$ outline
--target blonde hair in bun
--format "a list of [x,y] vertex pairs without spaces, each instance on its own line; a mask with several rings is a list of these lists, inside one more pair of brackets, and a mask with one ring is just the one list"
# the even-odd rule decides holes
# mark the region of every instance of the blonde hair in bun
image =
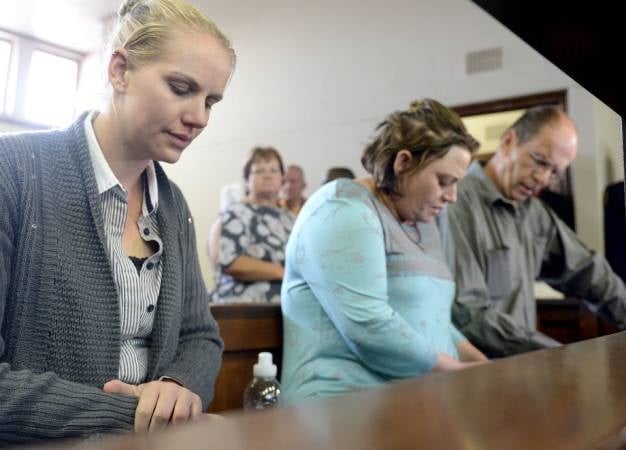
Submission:
[[173,29],[181,29],[187,31],[208,33],[213,36],[231,53],[233,69],[235,64],[235,54],[230,41],[217,26],[196,7],[184,0],[124,0],[118,9],[118,23],[112,35],[109,45],[111,52],[121,49],[126,50],[130,67],[140,66],[158,58],[161,54],[165,44]]

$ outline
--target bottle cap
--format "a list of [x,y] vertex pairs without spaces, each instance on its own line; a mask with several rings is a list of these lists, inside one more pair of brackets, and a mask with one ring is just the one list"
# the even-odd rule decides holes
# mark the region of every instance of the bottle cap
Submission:
[[265,378],[276,377],[277,373],[277,366],[273,362],[272,354],[269,352],[261,352],[258,356],[258,363],[253,366],[253,375],[256,377],[261,377]]

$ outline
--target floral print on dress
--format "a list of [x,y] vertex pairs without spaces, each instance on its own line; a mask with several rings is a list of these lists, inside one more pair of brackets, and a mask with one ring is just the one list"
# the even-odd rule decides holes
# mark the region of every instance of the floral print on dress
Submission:
[[238,257],[243,255],[284,266],[285,262],[285,247],[294,222],[293,215],[277,207],[271,207],[239,202],[231,205],[220,213],[221,231],[217,286],[212,294],[212,301],[222,303],[265,302],[280,302],[281,281],[265,281],[247,282],[238,280],[225,273],[225,269]]

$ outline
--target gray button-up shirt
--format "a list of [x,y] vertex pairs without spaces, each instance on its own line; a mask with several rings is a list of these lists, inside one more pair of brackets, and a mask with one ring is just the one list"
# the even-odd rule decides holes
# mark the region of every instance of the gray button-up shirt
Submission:
[[626,326],[626,289],[620,278],[613,273],[605,259],[597,253],[586,248],[572,231],[556,215],[547,205],[534,197],[522,202],[515,202],[504,198],[478,162],[474,162],[460,183],[457,203],[449,206],[440,223],[444,230],[447,257],[457,283],[457,296],[453,312],[454,321],[464,335],[485,352],[493,356],[508,355],[559,344],[536,330],[536,307],[534,295],[534,281],[540,279],[561,292],[587,300],[597,312],[617,323],[622,328]]

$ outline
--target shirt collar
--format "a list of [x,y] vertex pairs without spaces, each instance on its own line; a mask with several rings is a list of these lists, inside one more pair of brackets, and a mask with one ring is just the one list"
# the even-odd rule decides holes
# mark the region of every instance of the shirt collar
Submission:
[[482,165],[478,160],[471,163],[466,175],[468,177],[473,177],[481,181],[475,186],[480,196],[484,198],[489,204],[493,204],[499,201],[514,207],[516,206],[514,202],[504,196],[498,189],[495,184],[486,174]]
[[[92,122],[97,115],[97,112],[91,112],[85,118],[84,125],[91,161],[94,171],[99,194],[106,192],[116,186],[119,186],[125,193],[126,191],[113,172],[105,158],[100,146],[96,138]],[[148,192],[148,203],[153,207],[149,211],[144,198],[143,208],[145,214],[156,210],[158,203],[158,187],[154,162],[151,160],[146,169]]]

